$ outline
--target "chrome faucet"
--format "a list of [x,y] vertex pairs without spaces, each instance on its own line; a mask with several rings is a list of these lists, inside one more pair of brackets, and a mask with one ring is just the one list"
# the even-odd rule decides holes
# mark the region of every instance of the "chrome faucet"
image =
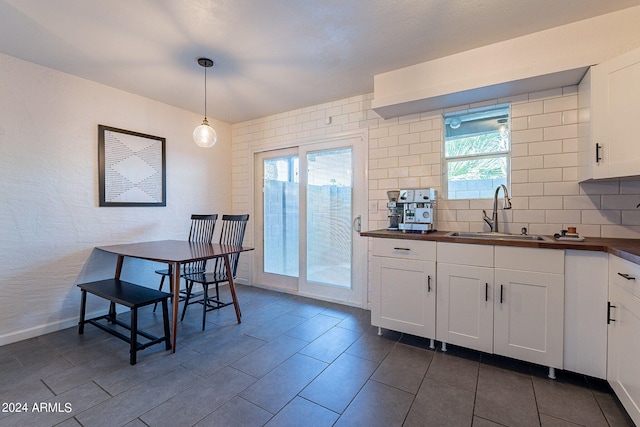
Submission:
[[502,184],[496,188],[493,203],[493,209],[492,218],[490,219],[487,215],[485,210],[483,210],[483,219],[490,227],[492,232],[499,232],[498,221],[498,214],[497,201],[500,188],[504,189],[503,190],[503,209],[512,209],[511,203],[508,192],[506,186]]

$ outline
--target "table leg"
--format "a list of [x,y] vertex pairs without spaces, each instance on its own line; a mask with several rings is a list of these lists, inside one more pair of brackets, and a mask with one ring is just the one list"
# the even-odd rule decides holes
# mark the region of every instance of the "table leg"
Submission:
[[239,306],[235,290],[232,271],[229,259],[229,255],[224,255],[224,259],[227,273],[228,281],[235,309],[238,324],[241,323],[241,315]]
[[123,265],[124,257],[123,255],[118,255],[117,262],[116,266],[115,279],[120,279]]
[[171,352],[175,353],[176,348],[177,326],[179,306],[180,277],[180,263],[171,263],[169,267],[172,273],[171,276],[171,290],[173,295],[172,300],[172,322],[171,345]]

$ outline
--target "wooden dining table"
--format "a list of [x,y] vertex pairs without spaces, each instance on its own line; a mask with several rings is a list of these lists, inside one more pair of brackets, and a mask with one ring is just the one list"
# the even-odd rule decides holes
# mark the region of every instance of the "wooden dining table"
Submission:
[[177,324],[179,309],[179,297],[181,270],[181,265],[186,263],[222,257],[224,259],[229,285],[238,323],[241,323],[241,314],[235,289],[229,256],[233,254],[254,250],[250,247],[210,243],[203,243],[175,240],[161,240],[136,243],[123,244],[95,247],[100,250],[118,255],[115,274],[116,280],[120,278],[125,257],[154,261],[168,264],[171,272],[172,312],[171,333],[172,352],[176,351]]

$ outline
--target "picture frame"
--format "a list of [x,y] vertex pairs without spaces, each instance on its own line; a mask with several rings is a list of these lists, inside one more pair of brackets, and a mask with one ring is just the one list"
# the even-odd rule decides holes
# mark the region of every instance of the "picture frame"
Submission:
[[99,207],[119,207],[166,206],[166,142],[165,138],[98,124],[99,203]]

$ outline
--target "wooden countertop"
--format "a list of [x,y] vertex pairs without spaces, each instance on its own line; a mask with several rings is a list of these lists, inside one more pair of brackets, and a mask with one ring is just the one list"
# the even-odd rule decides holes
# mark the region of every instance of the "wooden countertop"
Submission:
[[427,233],[392,231],[384,229],[361,232],[360,235],[364,237],[386,238],[463,243],[492,245],[526,247],[576,250],[597,251],[610,253],[627,260],[640,265],[640,239],[605,238],[587,237],[582,242],[560,241],[555,240],[551,241],[522,241],[482,239],[478,239],[459,237],[448,237],[446,231],[435,231]]

